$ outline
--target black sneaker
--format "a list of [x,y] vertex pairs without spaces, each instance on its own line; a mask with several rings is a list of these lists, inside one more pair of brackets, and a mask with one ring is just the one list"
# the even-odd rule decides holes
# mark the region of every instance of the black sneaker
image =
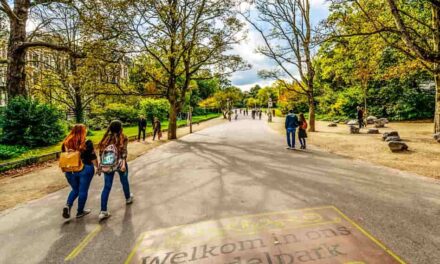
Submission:
[[91,213],[91,210],[89,209],[84,209],[86,210],[82,210],[84,211],[80,213],[77,213],[76,218],[80,218],[85,216]]
[[70,207],[66,205],[63,209],[63,213],[62,214],[63,218],[68,219],[70,218]]

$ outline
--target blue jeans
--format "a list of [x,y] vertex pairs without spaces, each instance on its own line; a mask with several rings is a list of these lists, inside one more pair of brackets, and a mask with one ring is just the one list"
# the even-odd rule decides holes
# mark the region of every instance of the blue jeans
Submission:
[[289,147],[293,147],[294,149],[296,142],[295,136],[296,132],[296,128],[287,128],[286,135],[287,133],[287,143]]
[[123,172],[119,170],[114,172],[104,174],[104,187],[101,196],[101,211],[107,211],[107,208],[108,200],[112,186],[115,173],[116,172],[118,172],[123,189],[124,193],[126,199],[130,198],[130,190],[128,178],[128,166],[126,163],[126,170],[127,171]]
[[78,197],[78,206],[77,213],[83,213],[84,209],[87,199],[89,187],[91,182],[94,175],[94,165],[84,165],[84,169],[80,172],[72,173],[69,172],[65,173],[66,178],[72,189],[67,199],[67,205],[71,208],[74,202]]

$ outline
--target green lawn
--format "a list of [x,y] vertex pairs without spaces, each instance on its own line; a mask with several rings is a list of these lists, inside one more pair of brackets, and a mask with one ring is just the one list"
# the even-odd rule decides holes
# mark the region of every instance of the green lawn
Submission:
[[[5,163],[10,162],[17,161],[40,156],[60,151],[61,147],[61,141],[60,143],[52,146],[32,149],[24,153],[16,158],[5,160],[0,160],[1,163]],[[221,116],[220,114],[214,113],[201,116],[193,116],[193,122],[197,122],[206,120]],[[91,140],[96,144],[101,140],[106,130],[102,130],[100,131],[92,131],[93,136],[87,137]],[[128,137],[137,136],[138,132],[137,126],[133,126],[131,127],[125,127],[124,132]],[[168,121],[164,121],[162,124],[162,129],[165,130],[168,128]],[[177,125],[186,125],[186,120],[179,120]],[[147,132],[152,132],[151,124],[148,123]]]

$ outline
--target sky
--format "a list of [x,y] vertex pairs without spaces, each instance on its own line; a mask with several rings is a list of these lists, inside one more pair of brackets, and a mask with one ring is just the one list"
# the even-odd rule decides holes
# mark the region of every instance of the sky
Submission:
[[[246,62],[252,65],[252,70],[237,72],[232,75],[230,79],[233,85],[245,91],[258,84],[263,87],[270,84],[274,81],[261,79],[258,75],[258,71],[265,69],[271,69],[274,67],[274,63],[268,58],[255,52],[256,48],[264,44],[259,32],[253,29],[251,25],[247,24],[248,35],[246,40],[239,45],[235,46],[232,53],[240,55]],[[328,17],[328,2],[325,0],[310,0],[312,8],[311,13],[311,17],[314,24]]]

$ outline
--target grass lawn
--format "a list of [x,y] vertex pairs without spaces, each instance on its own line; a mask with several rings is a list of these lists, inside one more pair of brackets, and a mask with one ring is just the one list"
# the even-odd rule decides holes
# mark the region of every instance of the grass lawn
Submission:
[[[18,157],[13,159],[4,160],[0,160],[0,163],[4,163],[11,162],[44,155],[60,151],[61,149],[61,141],[60,143],[52,146],[32,149],[24,153]],[[212,113],[207,115],[197,116],[193,116],[193,122],[198,122],[218,117],[222,114]],[[101,140],[106,130],[102,130],[100,131],[92,131],[93,135],[88,137],[91,140],[96,144]],[[133,126],[131,127],[125,127],[124,132],[128,137],[137,136],[138,132],[137,126]],[[162,121],[162,129],[164,130],[168,129],[168,121]],[[185,120],[179,120],[177,125],[184,125],[188,122]],[[148,124],[147,132],[152,132],[151,124]]]

